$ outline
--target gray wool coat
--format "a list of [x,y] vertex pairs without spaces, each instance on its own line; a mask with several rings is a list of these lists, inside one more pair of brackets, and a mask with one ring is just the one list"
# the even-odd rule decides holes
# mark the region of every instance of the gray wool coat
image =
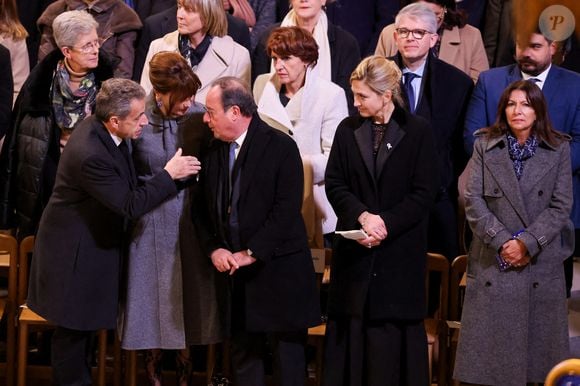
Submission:
[[[125,270],[124,295],[121,302],[120,333],[123,348],[132,350],[156,348],[171,349],[181,349],[193,344],[206,344],[220,342],[225,337],[228,303],[226,282],[220,283],[210,260],[201,252],[191,215],[193,205],[198,205],[194,198],[197,185],[193,184],[180,191],[177,196],[167,200],[155,209],[140,218],[134,226]],[[184,117],[177,120],[164,118],[159,113],[152,92],[147,101],[146,113],[149,122],[138,139],[133,140],[133,158],[139,183],[146,181],[162,169],[180,146],[184,155],[193,155],[201,159],[212,134],[202,121],[203,109],[200,104],[194,104]]]
[[[569,143],[565,141],[557,147],[552,147],[544,142],[540,143],[534,156],[525,161],[521,180],[517,179],[508,151],[506,136],[495,138],[481,138],[476,141],[473,155],[467,167],[469,175],[466,190],[466,216],[474,235],[468,257],[467,284],[454,378],[468,383],[507,386],[520,386],[530,382],[543,382],[549,370],[558,362],[568,357],[569,351],[565,283],[562,261],[571,254],[574,246],[574,229],[569,217],[573,201],[570,153]],[[501,246],[520,230],[525,230],[519,238],[524,242],[532,258],[531,263],[521,269],[513,268],[500,272],[495,257]]]

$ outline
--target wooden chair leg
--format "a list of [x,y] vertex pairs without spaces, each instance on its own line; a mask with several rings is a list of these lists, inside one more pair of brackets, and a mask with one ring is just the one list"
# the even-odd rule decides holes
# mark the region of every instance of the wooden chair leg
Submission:
[[126,380],[125,384],[128,386],[137,386],[137,364],[136,366],[137,358],[137,351],[133,350],[125,351],[126,355],[126,369],[125,380]]
[[18,330],[18,347],[17,370],[17,386],[26,386],[26,373],[27,365],[28,343],[28,325],[25,323],[20,323]]
[[106,365],[107,343],[107,330],[102,329],[98,331],[98,348],[97,371],[97,383],[96,381],[97,386],[106,386]]
[[113,334],[114,343],[113,348],[113,356],[114,354],[113,363],[113,386],[121,386],[121,375],[122,371],[121,366],[121,362],[122,354],[120,341],[117,335],[116,330]]

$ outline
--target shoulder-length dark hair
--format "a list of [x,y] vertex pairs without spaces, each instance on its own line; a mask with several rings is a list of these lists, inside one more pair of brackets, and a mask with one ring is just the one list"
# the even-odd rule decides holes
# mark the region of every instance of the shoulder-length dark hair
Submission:
[[531,130],[531,134],[535,135],[540,142],[542,141],[554,147],[559,145],[567,137],[554,129],[549,119],[546,102],[543,94],[537,85],[530,81],[520,80],[512,83],[505,89],[501,96],[498,106],[495,123],[486,130],[488,137],[492,138],[504,135],[510,130],[505,112],[512,92],[516,90],[522,91],[526,94],[528,102],[536,114],[536,119],[533,124]]

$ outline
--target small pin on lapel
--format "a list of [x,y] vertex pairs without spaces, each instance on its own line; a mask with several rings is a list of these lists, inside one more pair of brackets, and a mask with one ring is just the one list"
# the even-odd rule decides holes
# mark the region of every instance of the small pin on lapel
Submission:
[[392,147],[392,145],[390,143],[387,143],[386,145],[389,151]]

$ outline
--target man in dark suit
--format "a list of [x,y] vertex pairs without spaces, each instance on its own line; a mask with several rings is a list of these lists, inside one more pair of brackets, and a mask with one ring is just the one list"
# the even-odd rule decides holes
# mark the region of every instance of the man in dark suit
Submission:
[[216,139],[208,154],[200,180],[207,205],[202,207],[208,211],[197,224],[206,251],[217,270],[230,273],[232,280],[232,324],[231,353],[234,381],[237,386],[265,386],[263,358],[266,339],[274,355],[274,385],[304,385],[306,367],[304,351],[308,327],[320,323],[319,305],[316,293],[315,277],[304,224],[300,213],[303,193],[303,170],[298,148],[289,136],[266,125],[256,114],[256,106],[249,88],[236,78],[226,77],[214,81],[207,95],[204,121],[208,123]]
[[396,25],[395,38],[399,53],[393,58],[402,70],[404,82],[402,86],[410,111],[425,118],[431,123],[437,151],[440,177],[440,185],[434,208],[430,213],[429,228],[429,251],[444,254],[450,261],[459,254],[456,207],[457,188],[457,179],[466,163],[466,157],[462,144],[462,134],[465,111],[473,86],[471,79],[461,71],[431,55],[430,51],[437,41],[437,25],[436,16],[430,8],[420,3],[413,3],[402,9],[396,17]]
[[201,164],[195,158],[181,156],[181,148],[160,173],[138,188],[126,140],[137,138],[148,119],[144,114],[145,91],[133,81],[122,79],[111,79],[103,83],[97,96],[95,116],[89,117],[75,129],[62,155],[58,168],[54,190],[40,221],[31,268],[28,307],[57,326],[52,339],[52,363],[56,385],[91,385],[89,352],[93,333],[98,329],[113,329],[116,325],[120,269],[128,219],[135,219],[177,193],[177,185],[173,180],[185,178],[198,172]]
[[[140,81],[150,44],[154,40],[162,37],[168,33],[175,31],[177,28],[177,21],[176,17],[177,11],[177,6],[176,4],[164,11],[149,17],[144,21],[136,51],[133,76],[134,81]],[[232,37],[234,41],[243,46],[251,52],[250,36],[249,30],[244,21],[231,15],[226,13],[228,28],[227,34]]]
[[[466,150],[471,154],[475,138],[474,133],[479,129],[490,126],[496,120],[497,106],[501,95],[506,87],[515,80],[530,79],[542,90],[547,103],[550,121],[556,130],[568,134],[572,137],[571,146],[574,203],[571,215],[576,231],[576,242],[580,244],[580,91],[580,75],[552,64],[552,57],[556,51],[556,44],[539,33],[532,33],[527,42],[517,41],[516,46],[516,64],[495,68],[481,73],[470,101],[465,121],[464,141]],[[567,293],[569,297],[572,283],[573,269],[572,258],[565,260]]]

